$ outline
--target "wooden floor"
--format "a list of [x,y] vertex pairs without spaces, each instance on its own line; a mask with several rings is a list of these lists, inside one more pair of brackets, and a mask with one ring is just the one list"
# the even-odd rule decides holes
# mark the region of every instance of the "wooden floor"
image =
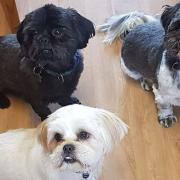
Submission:
[[[141,89],[139,84],[128,78],[121,72],[119,63],[120,55],[120,43],[116,43],[112,47],[102,44],[103,36],[98,34],[90,42],[88,46],[84,51],[85,63],[85,69],[83,73],[75,95],[80,99],[83,104],[95,107],[101,107],[116,113],[130,126],[129,133],[122,143],[112,154],[106,161],[103,171],[102,180],[180,180],[180,122],[173,127],[168,129],[161,128],[157,122],[155,104],[151,93],[145,92]],[[154,14],[161,13],[161,6],[167,4],[174,4],[180,0],[25,0],[16,0],[18,10],[21,21],[25,14],[43,4],[52,2],[63,7],[73,7],[82,14],[89,18],[97,25],[101,24],[106,18],[114,14],[128,12],[134,10],[140,10]],[[40,122],[39,119],[34,113],[30,106],[21,100],[16,98],[12,98],[12,104],[10,108],[5,110],[0,110],[0,131],[4,131],[13,128],[34,127]],[[180,120],[180,111],[176,108],[176,113]]]

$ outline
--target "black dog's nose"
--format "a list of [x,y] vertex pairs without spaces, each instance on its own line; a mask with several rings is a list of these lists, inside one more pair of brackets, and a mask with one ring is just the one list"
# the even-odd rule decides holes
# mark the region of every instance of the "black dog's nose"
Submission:
[[39,40],[40,42],[41,43],[45,45],[47,45],[49,43],[49,39],[47,37],[43,37]]
[[63,149],[64,153],[68,153],[66,154],[71,153],[75,150],[75,146],[71,144],[68,144],[64,146]]

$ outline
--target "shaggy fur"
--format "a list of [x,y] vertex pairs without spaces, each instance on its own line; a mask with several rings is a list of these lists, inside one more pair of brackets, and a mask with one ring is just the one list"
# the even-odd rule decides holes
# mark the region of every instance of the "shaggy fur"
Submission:
[[127,125],[114,114],[104,110],[80,105],[72,105],[63,107],[53,113],[35,129],[25,129],[13,130],[0,134],[0,179],[3,180],[80,180],[84,179],[93,180],[98,180],[100,175],[104,159],[114,146],[119,143],[128,131]]
[[82,56],[78,50],[86,47],[89,39],[96,34],[92,22],[82,16],[72,9],[66,9],[52,5],[47,5],[30,13],[29,13],[21,23],[17,32],[17,35],[9,35],[0,37],[0,108],[9,108],[10,102],[6,95],[7,94],[11,94],[19,96],[31,104],[34,110],[42,119],[46,118],[50,111],[47,106],[50,102],[56,102],[63,106],[68,104],[79,103],[78,99],[71,97],[71,95],[76,88],[80,75],[83,70],[83,60]]
[[123,43],[121,55],[122,57],[121,62],[124,72],[128,74],[131,77],[141,82],[141,86],[146,90],[153,89],[155,96],[155,100],[157,104],[158,112],[158,119],[160,123],[163,127],[170,127],[175,121],[176,123],[176,118],[173,112],[172,106],[175,105],[180,106],[180,3],[178,3],[174,6],[166,6],[160,20],[148,16],[142,13],[136,12],[111,18],[115,21],[109,20],[104,25],[100,26],[100,31],[104,31],[104,26],[107,33],[106,42],[111,42],[115,39],[119,37],[123,38]]

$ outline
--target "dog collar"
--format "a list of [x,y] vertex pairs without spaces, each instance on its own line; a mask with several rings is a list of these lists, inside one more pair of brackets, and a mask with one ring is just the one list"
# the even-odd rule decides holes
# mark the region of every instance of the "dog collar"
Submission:
[[65,81],[65,77],[68,76],[73,73],[76,69],[80,62],[80,59],[81,57],[77,51],[74,56],[74,64],[72,68],[72,69],[66,71],[62,73],[58,73],[46,68],[46,66],[45,68],[46,64],[40,65],[42,64],[39,64],[33,68],[33,73],[37,76],[41,78],[42,78],[41,76],[42,72],[44,72],[51,76],[55,77],[56,78],[62,82],[63,84]]

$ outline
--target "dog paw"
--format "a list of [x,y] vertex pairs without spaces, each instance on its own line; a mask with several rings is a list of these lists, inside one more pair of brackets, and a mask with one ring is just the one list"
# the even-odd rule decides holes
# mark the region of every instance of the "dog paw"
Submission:
[[41,119],[41,121],[43,121],[49,116],[45,115],[39,115]]
[[46,111],[38,113],[39,117],[40,115],[41,121],[42,121],[46,119],[51,113],[52,112],[48,109],[50,108],[46,109]]
[[146,79],[142,78],[140,81],[141,86],[144,90],[148,91],[152,90],[152,86]]
[[65,106],[75,104],[81,104],[81,102],[75,97],[69,97],[67,98],[61,99],[57,102],[62,106]]
[[169,115],[165,117],[161,117],[159,116],[158,118],[159,122],[162,127],[167,128],[171,127],[173,124],[177,122],[177,120],[176,116],[172,115]]
[[41,121],[45,120],[51,113],[52,112],[48,109],[50,108],[48,108],[43,111],[37,111],[37,110],[36,108],[35,110],[33,106],[34,112],[35,111],[41,119]]
[[75,97],[71,97],[70,103],[73,104],[81,104],[81,102]]
[[10,102],[8,98],[4,97],[2,98],[0,98],[0,108],[3,109],[8,108],[10,106]]

